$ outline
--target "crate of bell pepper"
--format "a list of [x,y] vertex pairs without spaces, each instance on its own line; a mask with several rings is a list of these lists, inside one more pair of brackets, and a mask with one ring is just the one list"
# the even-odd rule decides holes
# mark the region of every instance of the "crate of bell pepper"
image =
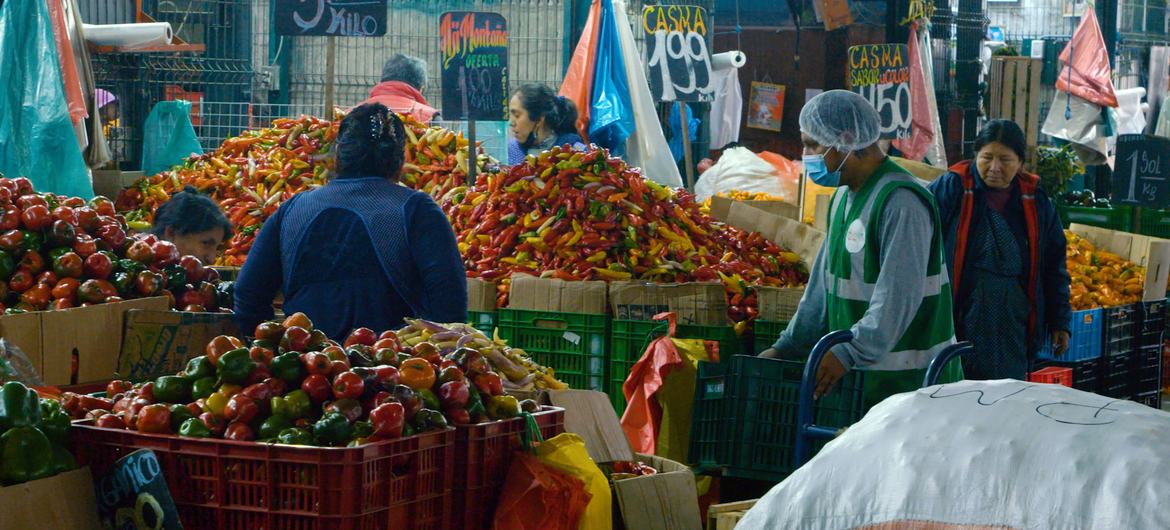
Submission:
[[168,296],[172,307],[194,311],[217,310],[226,300],[226,287],[219,289],[219,275],[192,256],[180,256],[174,244],[149,235],[127,237],[127,225],[110,200],[100,196],[90,200],[36,192],[27,178],[10,179],[0,176],[0,308],[10,313],[62,309],[151,296]]
[[730,304],[729,315],[736,321],[750,320],[755,314],[744,293],[752,285],[788,286],[805,284],[808,270],[798,257],[756,234],[745,232],[703,215],[690,192],[672,190],[644,178],[640,172],[599,148],[578,152],[555,147],[501,173],[489,174],[474,186],[456,186],[440,199],[455,231],[469,276],[500,283],[499,307],[505,305],[510,275],[518,272],[569,280],[620,280],[637,279],[660,282],[721,281],[726,285]]
[[12,381],[0,385],[0,485],[8,486],[49,477],[78,468],[76,459],[66,448],[70,426],[70,417],[63,411],[59,402],[49,399],[41,399],[37,392],[21,383]]

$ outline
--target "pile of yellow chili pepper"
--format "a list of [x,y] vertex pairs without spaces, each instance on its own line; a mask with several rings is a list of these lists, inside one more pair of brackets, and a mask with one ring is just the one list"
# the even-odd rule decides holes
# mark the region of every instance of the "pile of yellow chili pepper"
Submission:
[[750,291],[752,285],[788,286],[803,285],[807,280],[807,269],[796,254],[784,250],[756,233],[749,233],[717,221],[701,213],[693,195],[684,191],[675,191],[655,183],[600,148],[578,153],[556,147],[502,173],[491,174],[474,186],[456,186],[446,193],[441,204],[453,225],[468,275],[502,284],[498,303],[503,306],[507,291],[507,279],[514,271],[567,280],[622,280],[637,279],[658,282],[722,281],[728,290],[733,320],[749,320],[756,315]]
[[1070,294],[1071,307],[1075,310],[1082,310],[1131,304],[1141,301],[1145,283],[1145,269],[1112,253],[1097,249],[1090,241],[1066,229],[1067,246],[1066,251],[1068,271],[1071,277]]

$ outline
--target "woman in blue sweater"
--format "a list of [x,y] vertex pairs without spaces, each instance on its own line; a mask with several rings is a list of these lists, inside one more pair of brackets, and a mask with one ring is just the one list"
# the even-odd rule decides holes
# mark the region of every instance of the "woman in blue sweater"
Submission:
[[1050,345],[1058,356],[1068,347],[1071,310],[1069,298],[1070,280],[1066,267],[1066,240],[1054,205],[1039,184],[1039,177],[1022,170],[1026,146],[1024,133],[1017,124],[1006,120],[990,121],[975,139],[976,159],[958,163],[929,186],[939,205],[954,296],[955,329],[958,339],[973,342],[976,354],[961,358],[966,379],[1025,379],[1029,362],[1039,350]]
[[259,323],[273,316],[272,302],[278,291],[284,291],[284,313],[304,312],[330,337],[340,340],[356,327],[367,327],[379,331],[400,327],[404,318],[415,317],[444,322],[465,322],[467,298],[465,272],[452,228],[438,205],[426,194],[401,186],[397,181],[404,159],[405,131],[399,118],[380,103],[359,105],[342,121],[335,147],[337,176],[323,187],[293,196],[264,224],[235,285],[235,309],[241,329],[248,333]]
[[576,149],[584,148],[583,141],[576,128],[578,112],[573,102],[563,96],[559,96],[544,84],[530,83],[522,86],[514,93],[509,102],[509,127],[512,135],[508,140],[508,165],[515,165],[523,162],[526,156],[538,154],[555,146],[569,145]]

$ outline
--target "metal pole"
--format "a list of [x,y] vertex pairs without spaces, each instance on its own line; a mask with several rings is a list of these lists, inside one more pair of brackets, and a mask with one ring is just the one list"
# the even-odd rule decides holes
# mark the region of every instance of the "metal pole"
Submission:
[[684,161],[686,172],[686,179],[684,182],[684,187],[691,188],[695,180],[694,171],[693,157],[689,135],[689,121],[687,109],[687,104],[684,102],[678,102],[680,117],[680,122],[683,141],[684,157]]
[[327,37],[326,56],[326,83],[324,89],[325,108],[324,113],[324,118],[328,120],[333,120],[334,98],[335,72],[336,46],[335,43],[335,37]]

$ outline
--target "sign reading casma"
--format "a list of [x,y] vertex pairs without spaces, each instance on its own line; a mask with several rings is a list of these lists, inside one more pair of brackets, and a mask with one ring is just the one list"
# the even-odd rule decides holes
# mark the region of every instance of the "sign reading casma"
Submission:
[[885,139],[904,138],[909,136],[911,129],[911,109],[910,74],[908,54],[908,46],[901,44],[880,44],[849,47],[849,85],[851,90],[861,95],[871,102],[881,117],[881,137]]

